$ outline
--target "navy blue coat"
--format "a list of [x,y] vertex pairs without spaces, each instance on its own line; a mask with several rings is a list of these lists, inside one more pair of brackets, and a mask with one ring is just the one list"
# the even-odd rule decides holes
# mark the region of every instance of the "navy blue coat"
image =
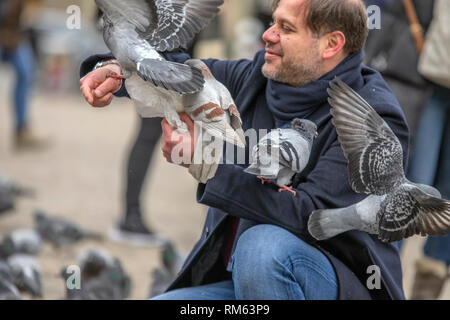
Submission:
[[[221,164],[214,178],[198,186],[197,201],[210,207],[201,237],[191,252],[178,276],[168,290],[210,283],[226,278],[220,255],[220,250],[224,240],[227,219],[232,215],[241,218],[238,234],[255,224],[273,224],[284,228],[321,250],[330,260],[337,274],[339,286],[339,299],[404,299],[401,264],[397,245],[383,243],[376,237],[360,231],[349,231],[325,241],[316,241],[309,234],[307,228],[308,217],[312,211],[321,208],[345,207],[363,199],[365,195],[354,193],[349,185],[346,160],[337,138],[336,130],[332,124],[326,89],[330,80],[337,75],[367,100],[387,123],[398,137],[404,150],[404,164],[407,158],[409,132],[404,115],[396,99],[378,72],[362,65],[363,53],[359,52],[348,57],[339,66],[316,81],[298,89],[269,80],[262,75],[261,68],[264,62],[264,51],[259,51],[253,60],[221,61],[212,59],[204,60],[215,77],[229,89],[241,114],[244,129],[268,129],[280,127],[295,117],[301,116],[315,122],[318,127],[319,136],[314,143],[309,163],[303,172],[295,177],[293,185],[297,191],[297,197],[287,192],[278,193],[276,188],[261,184],[256,177],[243,172],[243,165]],[[371,274],[366,270],[373,265],[379,266],[381,273],[381,288],[370,290],[365,285]],[[87,74],[104,55],[89,57],[81,66],[81,75]],[[172,54],[165,57],[183,63],[189,56],[182,54]],[[123,89],[116,95],[125,96],[127,92]]]

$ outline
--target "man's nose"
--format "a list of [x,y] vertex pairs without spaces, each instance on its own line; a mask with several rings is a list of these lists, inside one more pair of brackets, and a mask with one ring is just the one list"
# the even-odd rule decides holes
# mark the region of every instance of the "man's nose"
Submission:
[[270,28],[265,31],[262,37],[263,41],[267,43],[277,43],[279,40],[279,33],[277,30],[276,25],[272,25]]

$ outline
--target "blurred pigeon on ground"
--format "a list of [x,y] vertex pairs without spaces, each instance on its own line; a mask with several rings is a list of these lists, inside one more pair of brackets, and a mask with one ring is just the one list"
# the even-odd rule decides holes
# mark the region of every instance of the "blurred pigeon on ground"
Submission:
[[15,231],[10,234],[5,236],[0,244],[0,257],[6,258],[14,254],[20,253],[25,254],[35,255],[40,251],[42,244],[41,238],[38,232],[32,229],[20,229]]
[[36,229],[42,238],[43,239],[52,243],[56,247],[60,247],[70,245],[83,239],[101,240],[103,237],[99,234],[81,229],[80,227],[65,219],[57,217],[51,217],[40,211],[36,211],[34,215],[35,219]]
[[5,212],[14,208],[16,198],[22,196],[30,196],[34,195],[33,190],[20,186],[12,181],[4,177],[0,176],[0,213]]
[[19,291],[16,286],[15,286],[13,277],[11,273],[11,270],[8,264],[0,261],[0,300],[21,300],[22,298],[20,295]]
[[162,251],[161,252],[161,258],[164,268],[173,276],[175,276],[181,269],[184,263],[186,256],[177,250],[172,242],[168,241],[163,247]]
[[371,196],[357,204],[344,209],[321,210],[315,211],[311,214],[308,225],[311,235],[317,239],[322,240],[351,229],[356,229],[379,235],[379,239],[385,242],[398,241],[416,234],[425,235],[445,235],[445,231],[450,231],[450,201],[440,199],[440,193],[434,188],[413,183],[406,179],[403,168],[403,150],[398,139],[386,123],[366,101],[347,85],[337,78],[335,83],[330,83],[329,96],[329,102],[332,107],[331,112],[341,145],[348,162],[349,179],[353,190],[359,193],[365,193]]
[[[223,4],[222,0],[96,0],[96,4],[104,14],[104,23],[103,36],[106,44],[120,64],[123,72],[123,76],[113,75],[112,78],[127,78],[125,85],[130,96],[135,103],[139,114],[143,117],[164,117],[172,127],[183,133],[187,133],[187,125],[179,118],[179,113],[185,112],[194,119],[202,121],[203,128],[212,135],[244,148],[245,142],[236,130],[241,129],[240,117],[234,103],[222,104],[219,92],[224,90],[214,78],[205,82],[205,73],[197,67],[197,63],[182,64],[168,61],[158,52],[171,51],[178,48],[185,48],[191,41],[219,11],[219,6]],[[231,97],[230,93],[225,89],[226,98]],[[240,119],[235,121],[229,117]],[[236,123],[238,127],[232,127]]]
[[[67,299],[76,300],[121,300],[125,299],[129,296],[131,289],[131,280],[128,274],[124,270],[119,260],[110,256],[107,252],[103,251],[95,250],[90,249],[82,253],[77,261],[81,271],[81,289],[71,289],[67,288]],[[66,281],[69,275],[64,268],[62,275]]]
[[20,291],[28,292],[34,297],[42,297],[41,273],[41,269],[37,261],[34,257],[27,255],[17,254],[8,258],[7,262],[10,268],[14,283]]
[[164,246],[161,252],[162,267],[155,268],[152,273],[152,283],[150,289],[149,298],[159,295],[165,292],[174,279],[176,278],[177,274],[181,269],[184,263],[186,256],[177,250],[176,251],[175,247],[172,242],[168,241]]
[[317,127],[314,123],[308,120],[295,118],[287,128],[280,128],[272,130],[259,141],[252,151],[252,162],[250,166],[243,171],[257,176],[261,179],[263,183],[268,182],[272,183],[272,179],[280,187],[279,192],[286,190],[292,192],[295,196],[296,192],[287,186],[292,182],[293,175],[300,172],[305,168],[308,163],[314,139],[318,136]]

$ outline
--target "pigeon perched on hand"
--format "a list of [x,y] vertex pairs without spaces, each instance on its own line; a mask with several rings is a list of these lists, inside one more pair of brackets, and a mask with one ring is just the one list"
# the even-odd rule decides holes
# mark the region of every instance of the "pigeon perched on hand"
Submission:
[[50,242],[53,246],[58,248],[63,246],[70,245],[83,239],[101,240],[102,236],[99,234],[81,229],[80,227],[62,218],[49,216],[42,212],[36,210],[35,215],[35,219],[36,229],[42,238],[42,239]]
[[313,212],[309,218],[308,227],[312,236],[319,240],[323,240],[343,232],[354,229],[360,230],[375,234],[384,242],[398,241],[416,234],[425,235],[444,235],[446,231],[450,231],[450,201],[440,199],[440,193],[432,187],[416,184],[406,179],[403,168],[403,150],[398,139],[386,123],[366,101],[347,85],[337,78],[335,83],[330,83],[329,96],[329,102],[331,106],[332,121],[335,126],[345,156],[348,160],[348,170],[350,183],[353,190],[358,193],[367,193],[369,197],[355,205],[342,209],[320,210]]
[[295,118],[287,128],[279,128],[271,131],[259,140],[258,144],[252,149],[252,164],[243,171],[257,176],[262,180],[263,184],[267,182],[271,183],[274,179],[276,184],[280,187],[279,192],[286,190],[296,195],[296,192],[287,186],[291,183],[294,175],[301,172],[305,168],[308,163],[314,139],[318,136],[317,127],[313,122],[308,120]]
[[[182,64],[167,61],[159,52],[170,51],[187,45],[219,11],[219,6],[223,4],[222,0],[96,0],[96,4],[104,14],[104,24],[103,35],[105,43],[118,61],[122,69],[123,76],[112,76],[118,78],[126,78],[125,85],[128,93],[135,103],[138,113],[144,118],[153,117],[164,117],[172,127],[183,133],[187,133],[187,125],[179,118],[179,113],[185,112],[193,118],[200,119],[205,125],[204,129],[212,135],[242,147],[246,144],[223,117],[225,113],[238,113],[236,108],[230,109],[228,105],[221,104],[216,98],[217,94],[209,101],[212,85],[204,89],[205,79],[201,70],[192,64]],[[206,99],[205,104],[198,104],[197,101]]]

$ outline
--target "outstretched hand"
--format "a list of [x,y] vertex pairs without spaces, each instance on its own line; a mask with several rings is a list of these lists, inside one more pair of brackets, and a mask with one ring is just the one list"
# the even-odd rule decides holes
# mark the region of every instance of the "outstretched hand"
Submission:
[[123,80],[113,77],[121,74],[120,66],[113,64],[108,64],[89,73],[80,80],[80,89],[87,102],[94,107],[104,107],[109,105],[114,97],[113,94],[120,90]]

